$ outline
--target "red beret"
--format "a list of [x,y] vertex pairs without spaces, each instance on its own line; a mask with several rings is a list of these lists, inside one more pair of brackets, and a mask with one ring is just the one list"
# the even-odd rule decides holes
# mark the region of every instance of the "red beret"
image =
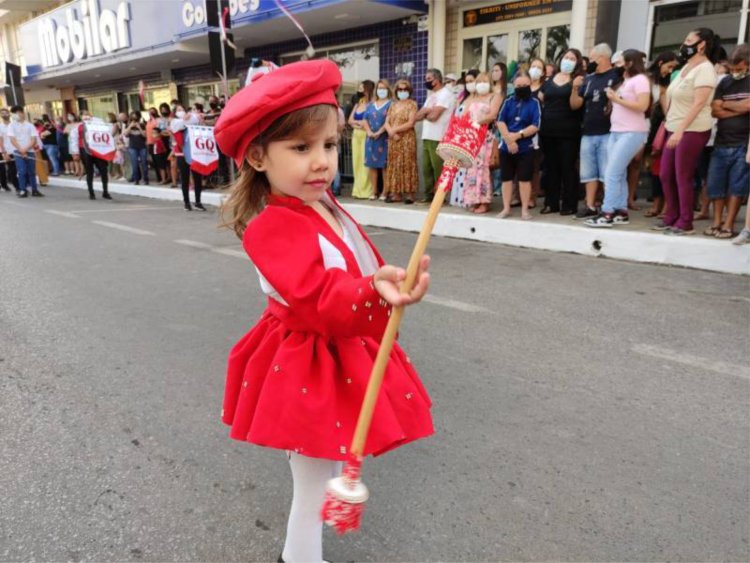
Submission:
[[230,98],[215,126],[214,135],[222,153],[233,158],[240,168],[251,142],[276,120],[280,117],[293,111],[319,104],[338,105],[335,93],[342,83],[341,73],[335,63],[326,59],[290,63],[266,74],[257,74],[253,81]]

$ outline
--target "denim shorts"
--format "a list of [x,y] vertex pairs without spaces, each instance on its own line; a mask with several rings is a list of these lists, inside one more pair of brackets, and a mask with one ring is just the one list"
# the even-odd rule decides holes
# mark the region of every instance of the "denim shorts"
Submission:
[[734,147],[714,146],[708,171],[707,186],[708,195],[710,199],[722,199],[728,196],[747,197],[750,186],[750,166],[745,160],[747,145]]
[[596,181],[604,182],[604,178],[607,162],[607,148],[609,133],[602,135],[585,135],[581,138],[580,153],[580,182],[584,183]]

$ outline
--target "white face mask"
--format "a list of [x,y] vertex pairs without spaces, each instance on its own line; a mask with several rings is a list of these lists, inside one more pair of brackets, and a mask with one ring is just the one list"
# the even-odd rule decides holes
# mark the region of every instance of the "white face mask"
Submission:
[[378,90],[377,88],[377,95],[379,99],[385,99],[388,95],[388,90],[383,88],[379,88]]
[[405,100],[409,98],[410,96],[409,92],[407,91],[400,91],[396,93],[399,100]]
[[464,88],[462,85],[458,84],[457,85],[453,87],[452,91],[457,95],[461,94],[464,90]]
[[529,70],[529,75],[531,79],[535,81],[540,79],[543,73],[543,71],[538,68],[534,67]]
[[177,110],[175,114],[178,119],[184,119],[185,115],[185,111],[183,110]]
[[466,90],[470,93],[474,93],[476,90],[476,86],[477,86],[475,82],[471,82],[466,84]]
[[476,83],[476,93],[480,95],[486,95],[490,90],[490,84],[485,82],[481,82],[483,83]]
[[568,74],[572,73],[575,69],[576,65],[576,62],[570,59],[563,59],[560,68],[561,72]]

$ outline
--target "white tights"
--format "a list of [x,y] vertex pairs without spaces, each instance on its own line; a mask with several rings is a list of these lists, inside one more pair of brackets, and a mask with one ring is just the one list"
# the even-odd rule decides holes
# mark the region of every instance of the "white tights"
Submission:
[[307,457],[291,452],[289,458],[293,479],[293,498],[288,522],[286,539],[282,554],[285,563],[322,563],[322,528],[323,524],[320,513],[324,502],[327,481],[341,473],[342,462]]

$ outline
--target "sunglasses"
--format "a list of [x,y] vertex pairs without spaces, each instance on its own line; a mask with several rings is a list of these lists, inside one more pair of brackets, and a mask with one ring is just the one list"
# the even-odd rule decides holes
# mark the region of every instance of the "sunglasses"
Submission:
[[402,91],[407,92],[409,91],[408,88],[401,87],[396,89],[397,92]]

